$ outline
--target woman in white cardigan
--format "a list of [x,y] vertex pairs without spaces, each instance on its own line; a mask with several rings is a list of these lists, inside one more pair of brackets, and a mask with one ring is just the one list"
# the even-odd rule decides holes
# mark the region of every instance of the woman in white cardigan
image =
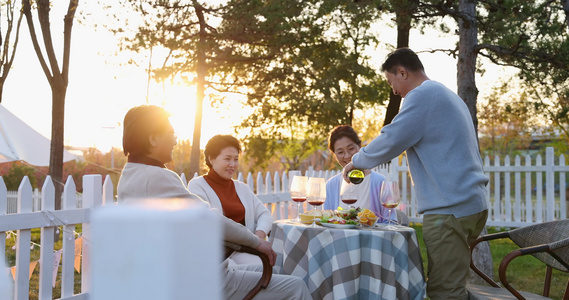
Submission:
[[[242,182],[232,179],[238,168],[239,157],[241,150],[240,143],[235,137],[228,135],[216,135],[209,140],[204,151],[205,160],[209,170],[208,174],[193,179],[187,184],[190,192],[209,202],[211,207],[216,209],[225,216],[245,226],[261,239],[265,239],[271,228],[273,219],[269,211],[247,185]],[[229,256],[230,260],[237,264],[260,264],[260,258],[244,253],[234,252]]]

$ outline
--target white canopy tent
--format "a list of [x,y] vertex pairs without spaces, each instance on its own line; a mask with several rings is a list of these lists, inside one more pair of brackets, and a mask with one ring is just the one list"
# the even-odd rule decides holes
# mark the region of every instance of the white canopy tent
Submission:
[[[0,163],[20,160],[35,166],[49,166],[50,150],[50,140],[32,128],[9,111],[0,104]],[[77,157],[65,149],[63,159],[64,162],[76,159]]]

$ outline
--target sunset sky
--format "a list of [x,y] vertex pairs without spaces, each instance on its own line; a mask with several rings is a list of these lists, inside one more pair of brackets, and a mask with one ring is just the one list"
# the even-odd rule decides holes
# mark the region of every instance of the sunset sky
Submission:
[[[121,148],[122,132],[120,125],[127,110],[134,106],[146,103],[147,76],[142,68],[129,65],[118,66],[116,62],[124,62],[129,58],[127,54],[112,55],[117,49],[115,37],[101,28],[96,30],[87,22],[75,22],[73,28],[69,86],[66,101],[65,130],[65,144],[76,147],[95,147],[107,152],[111,146]],[[6,83],[2,105],[42,134],[49,138],[51,129],[51,91],[32,47],[25,19],[22,23],[20,42],[14,64]],[[152,84],[149,103],[159,105],[164,104],[166,109],[173,113],[171,120],[180,139],[192,139],[195,99],[195,87],[173,86],[164,87]],[[204,114],[202,128],[202,148],[209,138],[217,133],[233,134],[233,125],[237,124],[246,112],[240,105],[238,99],[230,99],[219,113],[210,106],[209,102],[204,103]],[[456,91],[456,61],[443,54],[425,54],[419,54],[431,79],[439,81]],[[429,36],[429,38],[421,37],[415,31],[411,39],[411,48],[418,51],[434,48],[452,47],[457,37],[436,38]],[[488,72],[485,78],[478,79],[478,85],[482,95],[499,74]],[[56,7],[62,1],[56,1],[51,20],[53,26],[62,26],[63,12]],[[382,28],[380,36],[391,43],[395,42],[396,30],[392,28]],[[61,64],[62,30],[54,30],[55,47]],[[371,52],[379,65],[388,53],[383,45]],[[94,7],[86,2],[80,2],[80,6],[84,10]]]

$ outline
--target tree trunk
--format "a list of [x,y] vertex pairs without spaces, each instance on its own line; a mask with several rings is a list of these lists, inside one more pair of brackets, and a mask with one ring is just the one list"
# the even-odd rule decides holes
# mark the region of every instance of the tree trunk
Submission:
[[478,42],[477,39],[477,26],[475,17],[476,11],[476,0],[459,0],[459,9],[461,16],[459,19],[459,52],[457,66],[457,72],[458,94],[465,102],[469,110],[477,133],[478,131],[477,108],[476,109],[478,90],[475,83],[475,78],[477,51]]
[[[472,255],[474,263],[478,268],[491,278],[493,278],[493,272],[492,257],[489,242],[485,241],[478,244],[474,250]],[[487,285],[486,281],[473,271],[471,269],[469,275],[467,282],[471,284],[482,285]],[[488,234],[486,228],[484,228],[481,234],[482,235]]]
[[67,85],[60,80],[54,80],[54,84],[52,87],[52,120],[51,139],[50,158],[49,173],[54,183],[55,191],[55,209],[57,210],[61,209],[61,197],[63,190],[63,163],[64,141],[64,121],[65,101]]
[[[396,11],[397,34],[397,48],[409,47],[409,39],[411,24],[412,15],[416,5],[407,5],[409,1],[404,1],[404,4],[399,3],[397,13]],[[398,113],[400,107],[401,101],[401,96],[394,94],[391,89],[390,94],[389,102],[387,108],[383,126],[390,124],[393,119]]]
[[[477,26],[475,17],[476,13],[476,0],[459,0],[459,11],[461,15],[459,19],[459,52],[457,66],[458,95],[465,101],[470,112],[477,135],[478,129],[477,111],[476,107],[478,91],[475,82],[475,77],[478,41],[477,40]],[[493,268],[492,259],[488,243],[481,243],[476,249],[473,254],[473,259],[474,263],[483,272],[490,275],[493,273]],[[469,278],[469,282],[474,283],[482,283],[481,278],[471,271]],[[487,231],[484,228],[483,234]]]
[[194,126],[193,139],[190,156],[189,175],[189,179],[193,178],[195,173],[199,173],[200,151],[201,128],[202,122],[203,101],[205,96],[205,84],[206,86],[205,78],[207,73],[207,69],[205,53],[206,33],[206,24],[203,13],[203,8],[195,0],[194,2],[195,11],[200,23],[200,27],[199,40],[197,50],[197,79],[196,104]]
[[52,92],[52,120],[50,162],[49,172],[55,184],[55,209],[61,209],[61,196],[63,189],[63,184],[62,180],[63,172],[64,127],[65,100],[68,83],[68,76],[70,56],[71,39],[71,35],[74,17],[78,4],[78,0],[70,0],[66,14],[64,18],[64,34],[63,57],[62,67],[60,71],[53,45],[50,23],[50,12],[51,4],[49,0],[42,0],[36,1],[38,14],[39,24],[41,29],[43,42],[48,60],[45,59],[38,40],[31,11],[31,0],[22,0],[22,11],[26,18],[33,46],[43,71],[50,85]]

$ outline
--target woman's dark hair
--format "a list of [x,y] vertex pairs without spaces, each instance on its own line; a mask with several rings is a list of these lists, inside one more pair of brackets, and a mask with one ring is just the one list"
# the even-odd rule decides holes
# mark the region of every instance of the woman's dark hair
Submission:
[[124,117],[123,126],[123,151],[125,155],[141,156],[149,154],[150,147],[149,136],[164,133],[171,129],[171,125],[169,121],[170,114],[167,111],[160,107],[151,105],[144,105],[131,108]]
[[351,126],[347,125],[339,125],[332,130],[329,135],[328,142],[328,148],[333,152],[334,152],[334,148],[335,142],[343,137],[347,137],[350,139],[360,147],[361,147],[361,141],[354,129]]
[[209,159],[210,157],[214,159],[220,154],[222,150],[228,147],[233,147],[237,149],[238,153],[242,152],[238,139],[230,135],[215,135],[208,141],[205,147],[204,151],[205,161],[207,166],[212,170],[212,165]]
[[412,50],[408,48],[400,48],[388,54],[388,56],[384,63],[382,64],[381,71],[384,72],[386,71],[395,74],[397,71],[397,67],[402,66],[409,71],[415,72],[420,71],[424,71],[424,67],[417,54]]

